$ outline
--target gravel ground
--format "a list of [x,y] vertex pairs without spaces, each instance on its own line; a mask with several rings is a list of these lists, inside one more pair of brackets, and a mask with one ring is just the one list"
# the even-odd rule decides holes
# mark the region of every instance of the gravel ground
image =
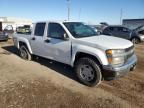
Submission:
[[17,51],[13,46],[11,39],[7,42],[0,42],[0,108],[143,108],[144,104],[144,70],[143,72],[144,66],[144,44],[136,45],[136,51],[138,58],[138,64],[136,69],[134,72],[130,73],[126,76],[117,80],[108,82],[104,81],[97,87],[90,88],[81,84],[77,81],[76,77],[71,67],[63,64],[40,58],[33,61],[27,61],[23,60],[18,56]]

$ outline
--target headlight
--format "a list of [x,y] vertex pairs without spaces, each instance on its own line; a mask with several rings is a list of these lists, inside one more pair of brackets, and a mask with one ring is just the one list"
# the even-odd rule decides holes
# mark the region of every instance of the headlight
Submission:
[[125,50],[121,50],[123,49],[119,50],[108,50],[107,49],[106,54],[117,55],[125,53]]
[[8,34],[6,33],[3,34],[6,36],[8,36]]
[[106,53],[108,60],[109,64],[114,65],[123,65],[125,62],[125,55],[124,57],[125,50],[107,50]]
[[123,65],[125,62],[125,58],[123,57],[114,57],[116,58],[112,58],[112,60],[111,64],[116,65]]

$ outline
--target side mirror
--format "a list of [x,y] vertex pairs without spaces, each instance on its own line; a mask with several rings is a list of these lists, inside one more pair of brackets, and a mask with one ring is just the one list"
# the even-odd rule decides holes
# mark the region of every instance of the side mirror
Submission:
[[62,37],[64,41],[65,39],[66,41],[70,39],[69,38],[67,34],[65,32]]

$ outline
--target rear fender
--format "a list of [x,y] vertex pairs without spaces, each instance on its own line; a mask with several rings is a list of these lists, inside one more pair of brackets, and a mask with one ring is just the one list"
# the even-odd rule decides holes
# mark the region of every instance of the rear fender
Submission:
[[19,50],[20,46],[20,42],[22,42],[22,43],[26,44],[27,47],[31,55],[32,54],[33,54],[30,43],[28,39],[22,38],[20,37],[18,41],[18,46],[17,46]]

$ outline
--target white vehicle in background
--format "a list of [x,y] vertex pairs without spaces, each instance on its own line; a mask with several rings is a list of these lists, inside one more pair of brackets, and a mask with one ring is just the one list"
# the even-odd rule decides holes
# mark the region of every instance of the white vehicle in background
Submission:
[[81,82],[88,86],[92,86],[97,85],[102,81],[102,79],[110,80],[115,79],[121,77],[125,75],[131,71],[134,70],[137,62],[137,58],[134,52],[134,47],[132,43],[130,41],[114,37],[110,37],[103,35],[97,35],[97,33],[90,27],[80,22],[71,22],[63,21],[65,22],[55,21],[50,21],[48,22],[38,22],[34,24],[33,29],[31,35],[21,34],[15,34],[13,39],[14,41],[14,45],[19,49],[20,55],[23,59],[30,60],[31,60],[33,54],[34,55],[35,55],[54,60],[62,63],[67,64],[74,68],[77,75],[77,76]]

